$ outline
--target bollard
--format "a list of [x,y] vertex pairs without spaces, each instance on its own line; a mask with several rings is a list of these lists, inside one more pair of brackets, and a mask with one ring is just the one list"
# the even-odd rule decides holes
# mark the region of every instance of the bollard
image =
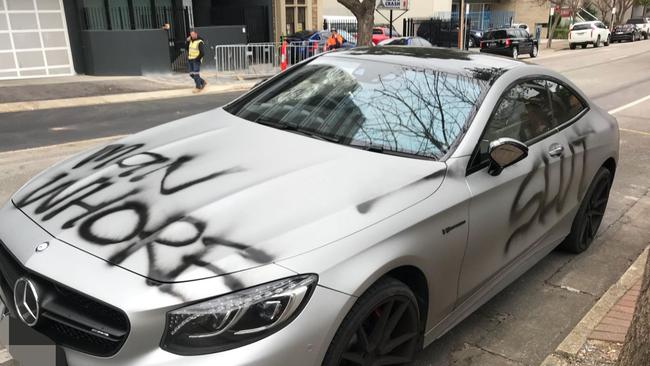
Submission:
[[280,65],[281,71],[282,71],[286,70],[287,66],[287,45],[286,41],[284,41],[282,42],[281,53],[281,61]]

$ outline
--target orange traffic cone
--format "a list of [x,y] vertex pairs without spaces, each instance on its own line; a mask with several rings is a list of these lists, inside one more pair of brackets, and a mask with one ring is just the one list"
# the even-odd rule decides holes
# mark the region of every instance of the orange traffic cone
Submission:
[[281,61],[280,65],[281,71],[282,71],[286,70],[287,66],[287,45],[286,41],[284,41],[282,42],[281,53]]

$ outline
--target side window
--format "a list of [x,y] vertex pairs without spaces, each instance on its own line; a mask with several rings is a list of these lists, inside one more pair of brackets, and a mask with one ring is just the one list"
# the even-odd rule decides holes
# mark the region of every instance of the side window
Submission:
[[569,89],[561,84],[551,81],[547,81],[550,93],[551,106],[553,111],[554,121],[557,126],[561,125],[570,120],[583,111],[586,107],[580,99]]
[[488,124],[483,138],[481,151],[486,153],[490,142],[499,138],[512,138],[526,143],[550,131],[555,127],[552,122],[552,112],[550,107],[548,91],[544,80],[532,80],[518,84],[505,93]]

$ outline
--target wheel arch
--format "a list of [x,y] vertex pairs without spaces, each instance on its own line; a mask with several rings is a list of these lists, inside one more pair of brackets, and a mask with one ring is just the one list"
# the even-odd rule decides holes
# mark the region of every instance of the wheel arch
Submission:
[[429,285],[426,277],[423,271],[417,267],[412,265],[404,265],[388,271],[385,275],[380,277],[377,281],[385,277],[391,277],[404,283],[414,293],[417,300],[420,314],[420,321],[423,331],[426,326],[430,298],[429,297]]
[[615,159],[613,157],[609,157],[601,166],[609,170],[613,177],[614,176],[615,176],[616,169],[617,167]]

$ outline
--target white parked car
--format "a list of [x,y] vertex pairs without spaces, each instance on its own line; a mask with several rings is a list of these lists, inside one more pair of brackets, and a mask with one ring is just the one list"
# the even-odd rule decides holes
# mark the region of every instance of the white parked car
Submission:
[[602,44],[609,46],[611,38],[610,31],[604,23],[600,21],[589,21],[587,22],[581,22],[573,24],[570,28],[569,33],[569,43],[571,49],[575,49],[579,44],[582,48],[586,48],[588,44],[592,44],[594,47],[598,47]]
[[523,23],[514,23],[510,26],[513,28],[519,28],[523,29],[530,34],[530,29],[527,24]]

